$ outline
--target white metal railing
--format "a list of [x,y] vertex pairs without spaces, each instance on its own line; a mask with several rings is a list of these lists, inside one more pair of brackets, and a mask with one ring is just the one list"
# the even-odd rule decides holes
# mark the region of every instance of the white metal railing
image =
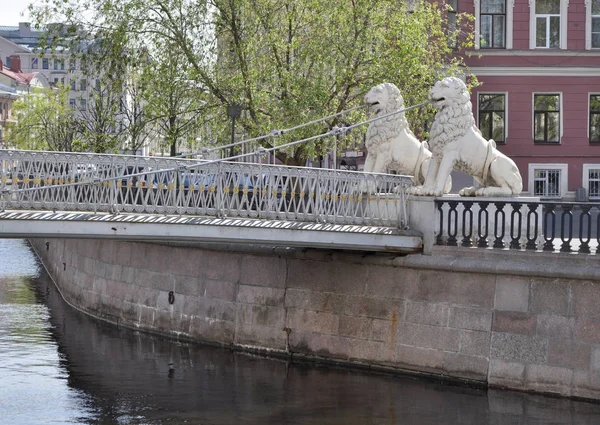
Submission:
[[0,150],[0,209],[38,210],[131,212],[157,214],[180,214],[274,219],[342,224],[405,227],[406,221],[404,192],[411,181],[407,176],[300,167],[290,167],[251,163],[200,161],[178,158],[149,157],[97,154],[7,150]]

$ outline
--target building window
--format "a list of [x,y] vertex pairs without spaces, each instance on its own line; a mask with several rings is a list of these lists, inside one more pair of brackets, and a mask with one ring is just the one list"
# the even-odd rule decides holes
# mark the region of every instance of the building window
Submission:
[[535,4],[536,22],[536,48],[559,48],[560,44],[560,27],[561,23],[560,10],[560,0],[537,0]]
[[590,200],[600,200],[600,164],[583,164],[583,185],[587,192]]
[[560,143],[560,94],[534,94],[534,143]]
[[70,82],[70,90],[75,91],[76,89],[76,81],[73,77]]
[[60,69],[59,68],[58,59],[54,59],[54,65],[53,69],[56,70]]
[[87,83],[86,79],[82,79],[80,82],[80,89],[81,91],[85,91],[87,88]]
[[32,58],[31,61],[31,69],[37,69],[38,67],[38,58]]
[[475,27],[475,49],[502,49],[500,48],[512,49],[513,39],[513,17],[514,1],[498,0],[474,0],[475,12],[475,21],[479,23]]
[[87,100],[82,98],[81,100],[80,98],[80,102],[79,109],[82,110],[87,110]]
[[567,49],[567,16],[569,0],[532,0],[530,7],[530,48],[556,48]]
[[506,39],[506,0],[481,0],[480,25],[480,46],[482,49],[493,48],[506,48],[505,38]]
[[537,196],[547,198],[557,198],[561,196],[560,190],[561,170],[557,169],[537,169],[534,173],[534,196]]
[[72,70],[76,70],[76,59],[70,59],[69,62],[69,70],[74,71]]
[[478,99],[478,118],[479,128],[484,138],[488,139],[492,139],[497,143],[503,144],[506,140],[506,125],[505,114],[506,94],[479,94]]
[[585,0],[586,16],[586,33],[585,46],[587,50],[594,48],[600,48],[600,0]]
[[591,94],[589,102],[589,139],[590,143],[600,143],[600,94]]
[[47,70],[48,68],[49,70],[49,59],[47,58],[43,58],[42,63],[42,68]]
[[591,20],[591,48],[600,48],[600,0],[591,0],[591,15],[592,13]]
[[568,188],[568,164],[537,164],[531,163],[528,165],[529,179],[529,185],[528,189],[532,196],[538,196],[542,198],[555,199],[564,197]]
[[69,98],[69,106],[74,109],[76,106],[76,99],[71,98],[70,100]]

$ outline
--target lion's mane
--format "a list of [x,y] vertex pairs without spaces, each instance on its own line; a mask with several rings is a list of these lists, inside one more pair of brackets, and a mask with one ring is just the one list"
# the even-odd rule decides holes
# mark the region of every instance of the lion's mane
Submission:
[[436,113],[430,132],[429,144],[431,150],[435,153],[440,151],[451,141],[457,140],[465,134],[471,128],[475,128],[478,132],[472,112],[472,105],[466,87],[461,81],[461,84],[454,83],[453,86],[445,90],[446,98],[452,100]]
[[[366,146],[368,150],[372,146],[378,146],[394,138],[405,128],[410,131],[404,111],[375,121],[370,124],[366,133]],[[399,90],[396,86],[390,83],[385,83],[381,85],[388,94],[388,100],[387,104],[381,106],[381,110],[375,114],[374,118],[384,115],[403,108],[404,104]]]

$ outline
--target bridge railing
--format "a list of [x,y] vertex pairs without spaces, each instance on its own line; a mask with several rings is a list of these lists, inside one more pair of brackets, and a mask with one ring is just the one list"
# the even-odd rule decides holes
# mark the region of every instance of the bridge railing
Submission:
[[584,203],[510,199],[489,200],[483,199],[470,200],[462,198],[435,199],[436,217],[435,244],[466,247],[523,249],[528,250],[558,251],[567,253],[598,254],[600,242],[600,203]]
[[[161,214],[180,214],[275,219],[329,223],[403,227],[406,222],[404,190],[410,183],[410,177],[348,171],[234,162],[203,162],[180,158],[144,157],[117,155],[0,150],[0,203],[0,209],[127,212]],[[365,193],[367,187],[372,194]]]

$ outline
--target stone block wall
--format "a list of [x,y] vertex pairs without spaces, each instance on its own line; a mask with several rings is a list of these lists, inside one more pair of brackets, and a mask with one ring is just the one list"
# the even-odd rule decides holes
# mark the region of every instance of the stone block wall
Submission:
[[459,248],[440,250],[433,255],[400,257],[317,251],[213,250],[200,248],[102,240],[35,240],[31,241],[67,301],[78,308],[109,321],[154,332],[221,344],[347,362],[486,383],[495,386],[588,398],[600,399],[600,275],[596,277],[596,259],[586,260],[583,266],[570,256],[490,251],[481,256],[480,251]]

